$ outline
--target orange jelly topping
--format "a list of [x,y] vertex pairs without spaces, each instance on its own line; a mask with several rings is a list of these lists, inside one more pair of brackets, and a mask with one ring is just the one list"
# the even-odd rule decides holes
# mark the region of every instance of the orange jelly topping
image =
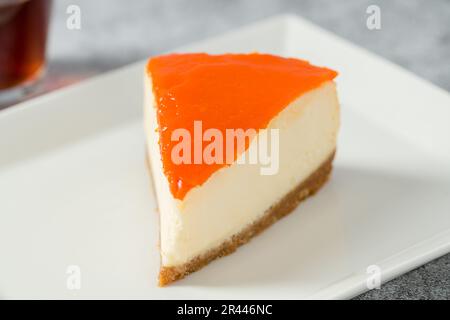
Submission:
[[[204,183],[215,171],[228,164],[203,162],[177,163],[172,162],[172,149],[181,141],[172,139],[173,131],[180,128],[187,129],[191,137],[191,154],[194,155],[194,148],[205,149],[210,142],[194,140],[194,122],[201,121],[202,133],[211,128],[220,130],[225,138],[227,129],[253,129],[257,130],[266,128],[271,119],[302,94],[336,77],[337,73],[330,69],[313,66],[306,61],[290,58],[286,58],[265,54],[236,54],[210,55],[202,53],[194,54],[171,54],[151,58],[147,66],[147,71],[152,80],[154,97],[156,102],[160,149],[164,173],[168,179],[171,192],[176,199],[183,199],[189,190]],[[249,144],[248,138],[245,145],[245,151]],[[234,161],[239,151],[235,150]]]

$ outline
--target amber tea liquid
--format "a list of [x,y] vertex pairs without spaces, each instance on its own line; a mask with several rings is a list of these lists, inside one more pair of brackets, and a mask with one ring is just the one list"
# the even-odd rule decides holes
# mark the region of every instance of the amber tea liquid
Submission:
[[0,0],[0,90],[7,89],[31,82],[39,76],[44,68],[45,64],[45,52],[49,17],[51,4],[51,0]]

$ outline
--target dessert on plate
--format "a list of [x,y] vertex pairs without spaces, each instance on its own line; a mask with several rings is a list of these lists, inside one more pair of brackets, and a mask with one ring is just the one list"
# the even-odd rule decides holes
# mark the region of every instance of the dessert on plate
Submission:
[[145,102],[144,111],[148,160],[159,209],[161,266],[158,284],[164,286],[201,268],[216,258],[227,255],[297,207],[299,202],[318,191],[329,177],[336,148],[336,141],[339,125],[339,107],[334,79],[338,73],[330,69],[314,66],[302,60],[259,53],[211,55],[200,53],[162,55],[151,58],[147,64],[145,76]]

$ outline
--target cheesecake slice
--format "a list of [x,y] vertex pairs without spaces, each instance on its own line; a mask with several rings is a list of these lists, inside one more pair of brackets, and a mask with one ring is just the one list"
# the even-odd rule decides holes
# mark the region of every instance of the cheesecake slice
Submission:
[[145,102],[144,111],[148,160],[159,209],[161,265],[158,284],[164,286],[197,270],[219,257],[232,253],[238,247],[296,208],[300,201],[313,194],[326,182],[331,172],[339,124],[339,107],[334,79],[338,73],[326,68],[313,66],[306,61],[263,54],[235,54],[213,55],[195,53],[163,55],[151,58],[147,65],[145,76]]

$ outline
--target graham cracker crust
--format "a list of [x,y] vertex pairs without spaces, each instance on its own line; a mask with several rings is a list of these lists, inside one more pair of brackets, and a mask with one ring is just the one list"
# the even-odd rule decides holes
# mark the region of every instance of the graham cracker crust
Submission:
[[213,260],[230,254],[235,251],[238,247],[244,244],[274,223],[294,210],[302,200],[316,193],[324,184],[328,179],[332,170],[332,162],[334,158],[335,152],[334,150],[324,163],[313,173],[305,180],[287,194],[279,202],[268,209],[264,216],[237,234],[236,234],[216,248],[212,249],[206,253],[196,257],[182,265],[171,267],[161,267],[159,275],[159,286],[165,286],[190,274],[202,268]]

